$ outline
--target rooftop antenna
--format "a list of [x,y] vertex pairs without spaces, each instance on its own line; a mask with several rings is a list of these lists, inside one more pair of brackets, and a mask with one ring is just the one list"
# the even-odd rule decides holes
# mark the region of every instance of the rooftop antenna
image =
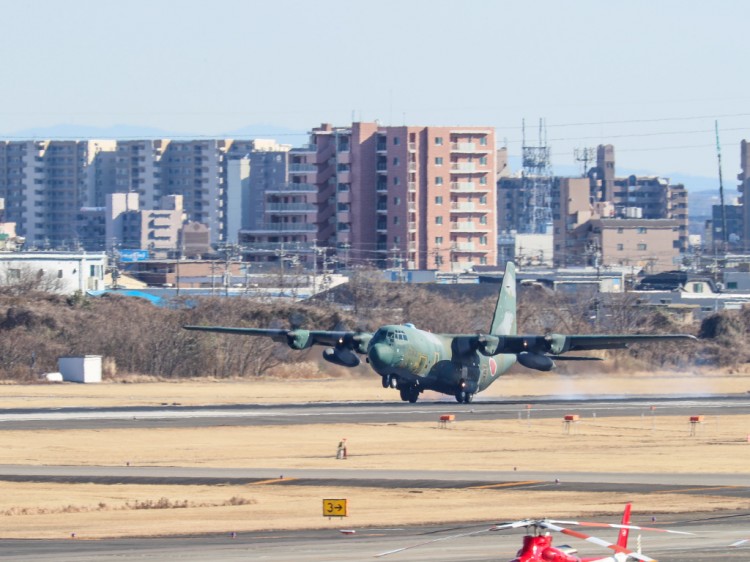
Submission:
[[722,232],[722,252],[726,254],[728,247],[728,238],[726,216],[722,176],[721,155],[718,124],[718,120],[715,120],[716,147],[717,149],[718,172],[719,182],[720,202],[721,210]]

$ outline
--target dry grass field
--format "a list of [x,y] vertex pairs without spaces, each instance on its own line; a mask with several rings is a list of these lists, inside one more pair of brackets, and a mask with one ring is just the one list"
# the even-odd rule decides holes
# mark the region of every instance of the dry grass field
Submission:
[[[480,470],[534,470],[638,472],[749,473],[750,459],[750,416],[708,416],[695,436],[690,436],[687,420],[675,417],[583,418],[574,434],[563,434],[561,420],[517,420],[475,421],[464,412],[450,430],[438,429],[434,423],[361,424],[155,429],[1,431],[2,464],[126,465],[155,466],[310,468],[330,470],[332,478],[339,469]],[[748,501],[719,496],[664,493],[647,495],[557,492],[552,484],[533,489],[500,488],[465,490],[332,488],[263,484],[240,486],[179,486],[14,483],[0,482],[0,537],[63,537],[75,532],[79,538],[324,527],[367,527],[410,523],[489,521],[538,516],[572,517],[619,512],[624,501],[633,500],[638,514],[748,508]],[[0,408],[180,404],[208,404],[350,400],[397,401],[397,393],[382,388],[377,377],[317,380],[108,383],[97,385],[0,385]],[[695,374],[657,373],[635,376],[611,375],[601,376],[513,375],[497,382],[482,396],[587,395],[663,394],[673,389],[683,394],[747,393],[750,379],[738,374]],[[322,518],[321,500],[326,497],[347,497],[351,515],[343,521]],[[334,458],[337,441],[343,436],[349,440],[349,459],[340,462]],[[457,404],[446,401],[447,412]]]

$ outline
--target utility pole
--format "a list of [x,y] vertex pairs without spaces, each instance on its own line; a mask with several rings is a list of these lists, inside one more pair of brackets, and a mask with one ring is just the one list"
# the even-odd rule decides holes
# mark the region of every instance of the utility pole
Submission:
[[726,218],[726,210],[725,206],[722,176],[721,155],[720,143],[719,139],[718,120],[715,121],[716,144],[717,150],[718,172],[721,210],[722,230],[722,253],[726,254],[728,250],[728,238]]
[[585,148],[577,149],[579,148],[574,149],[574,157],[576,161],[583,163],[583,169],[581,177],[586,177],[588,170],[588,163],[595,160],[596,154],[596,149],[592,147],[583,147]]

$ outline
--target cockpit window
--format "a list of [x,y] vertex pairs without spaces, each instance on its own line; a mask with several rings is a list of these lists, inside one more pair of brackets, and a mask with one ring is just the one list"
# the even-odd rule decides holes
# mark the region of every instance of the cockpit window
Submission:
[[398,330],[397,332],[396,330],[396,339],[403,341],[408,341],[408,339],[406,335],[403,331]]
[[386,338],[390,344],[391,343],[395,341],[395,333],[392,331],[388,331],[386,337]]

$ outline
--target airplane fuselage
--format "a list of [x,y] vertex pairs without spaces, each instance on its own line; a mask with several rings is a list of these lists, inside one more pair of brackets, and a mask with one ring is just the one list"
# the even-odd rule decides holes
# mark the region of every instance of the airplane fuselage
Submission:
[[415,401],[421,391],[431,390],[455,396],[460,402],[470,402],[474,394],[485,389],[515,362],[516,356],[512,354],[504,354],[488,357],[478,352],[464,335],[436,334],[418,329],[411,324],[382,326],[372,337],[367,347],[367,362],[383,379],[383,386],[398,388],[404,400]]

